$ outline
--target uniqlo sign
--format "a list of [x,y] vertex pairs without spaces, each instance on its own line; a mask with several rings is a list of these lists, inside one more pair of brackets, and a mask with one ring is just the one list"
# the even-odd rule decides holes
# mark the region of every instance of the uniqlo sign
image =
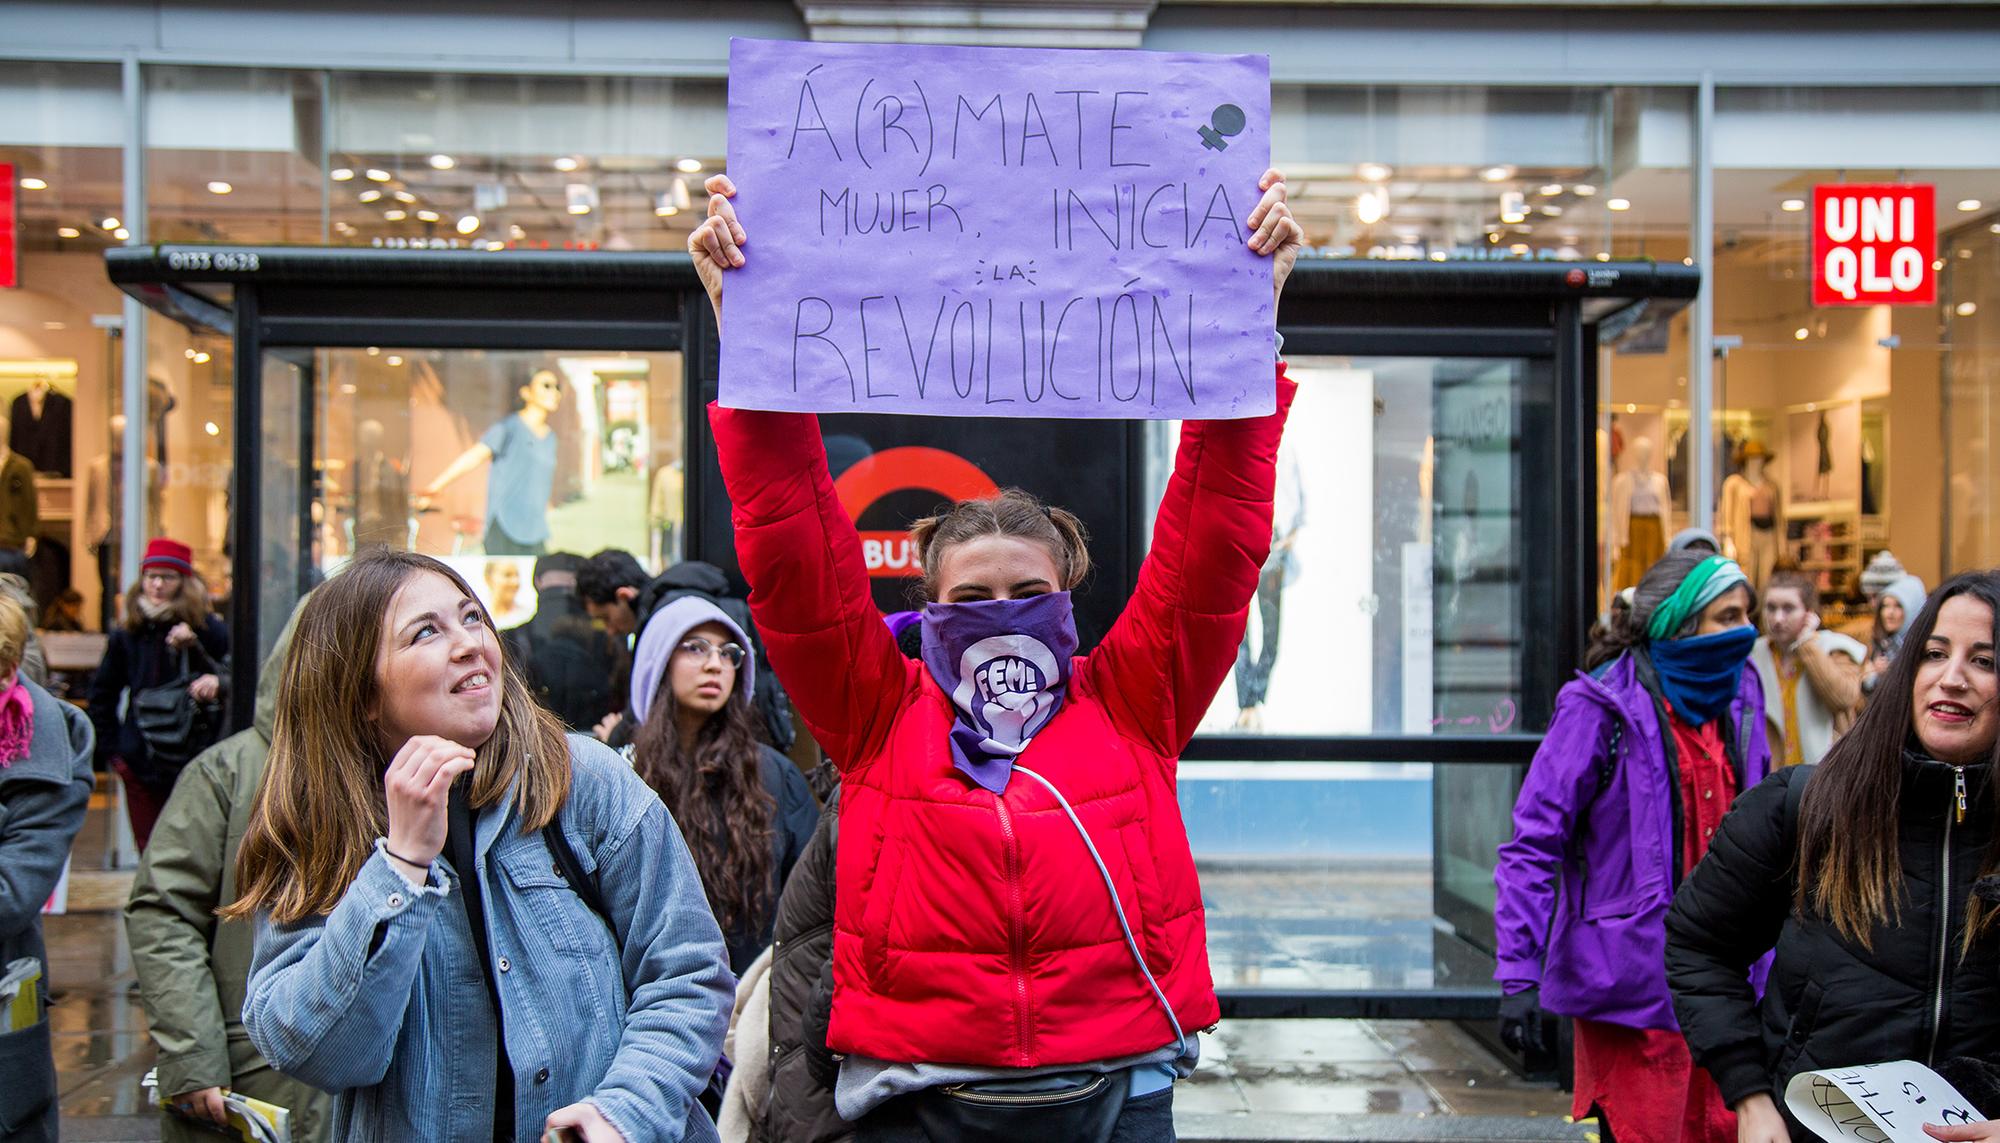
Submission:
[[0,288],[13,288],[19,285],[17,265],[17,190],[14,164],[0,164]]
[[1904,184],[1838,184],[1815,186],[1813,197],[1812,273],[1814,305],[1837,306],[1932,304],[1936,295],[1935,186]]

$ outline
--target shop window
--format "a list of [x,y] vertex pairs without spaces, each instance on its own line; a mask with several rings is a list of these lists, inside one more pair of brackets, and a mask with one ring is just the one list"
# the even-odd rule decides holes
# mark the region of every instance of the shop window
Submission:
[[[39,522],[35,535],[14,541],[32,549],[30,584],[50,623],[59,609],[93,631],[101,630],[107,596],[99,570],[100,551],[115,561],[116,515],[107,425],[116,397],[120,346],[116,323],[123,297],[103,276],[102,250],[123,240],[122,199],[124,108],[117,65],[13,62],[0,69],[0,175],[9,182],[16,224],[0,255],[13,268],[14,288],[0,289],[0,413],[9,419],[4,442],[33,463]],[[100,501],[94,519],[89,498],[95,487]],[[79,598],[61,602],[73,590]]]
[[145,70],[145,128],[150,241],[265,244],[316,244],[325,240],[322,78],[318,72],[149,65]]
[[334,243],[406,248],[684,250],[688,233],[705,216],[703,179],[721,169],[726,146],[724,81],[614,76],[433,75],[418,73],[337,73],[331,76],[330,152],[323,176]]

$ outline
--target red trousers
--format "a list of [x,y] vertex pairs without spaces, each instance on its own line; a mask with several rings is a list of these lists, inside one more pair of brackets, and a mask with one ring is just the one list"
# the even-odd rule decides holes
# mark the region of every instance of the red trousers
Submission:
[[163,807],[164,799],[157,796],[140,780],[123,758],[114,757],[109,764],[124,785],[128,815],[137,849],[141,854],[145,851],[152,830]]
[[1736,1116],[1725,1104],[1711,1076],[1693,1063],[1684,1039],[1676,1032],[1634,1028],[1582,1019],[1575,1020],[1575,1091],[1572,1114],[1581,1119],[1595,1112],[1602,1117],[1610,1143],[1735,1143],[1737,1136]]

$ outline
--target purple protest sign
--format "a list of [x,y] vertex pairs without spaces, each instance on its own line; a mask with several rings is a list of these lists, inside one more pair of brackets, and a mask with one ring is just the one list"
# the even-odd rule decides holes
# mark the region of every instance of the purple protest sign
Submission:
[[1269,164],[1269,60],[1261,56],[779,42],[731,41],[728,172],[740,189],[734,203],[747,232],[746,266],[728,276],[721,398],[730,407],[829,412],[888,412],[959,416],[1164,418],[1261,416],[1274,408],[1271,263],[1248,250],[1245,220],[1260,198],[1257,182]]

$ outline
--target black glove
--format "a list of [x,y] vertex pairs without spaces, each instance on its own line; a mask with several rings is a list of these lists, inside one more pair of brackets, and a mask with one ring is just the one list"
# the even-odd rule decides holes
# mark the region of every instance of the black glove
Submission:
[[1502,998],[1500,1006],[1500,1036],[1502,1043],[1510,1049],[1525,1054],[1548,1055],[1554,1053],[1543,1012],[1539,1006],[1539,992],[1535,987]]

